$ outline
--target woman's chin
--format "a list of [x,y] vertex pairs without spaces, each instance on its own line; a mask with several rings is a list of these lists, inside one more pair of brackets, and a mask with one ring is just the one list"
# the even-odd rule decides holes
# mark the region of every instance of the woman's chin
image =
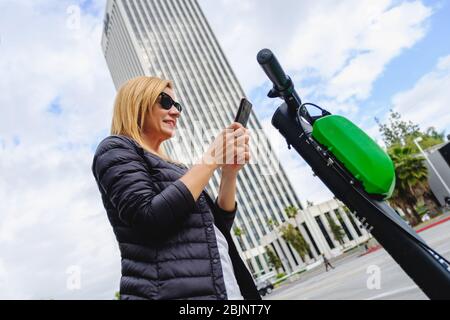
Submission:
[[175,129],[167,129],[163,130],[163,132],[164,136],[168,139],[173,138],[171,137],[175,136]]

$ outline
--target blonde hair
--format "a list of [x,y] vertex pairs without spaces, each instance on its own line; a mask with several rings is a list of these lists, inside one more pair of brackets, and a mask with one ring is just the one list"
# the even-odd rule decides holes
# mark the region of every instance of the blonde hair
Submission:
[[121,86],[117,94],[115,99],[111,130],[111,135],[123,135],[133,139],[144,149],[152,153],[157,152],[157,155],[166,160],[174,162],[167,155],[161,145],[158,150],[150,150],[142,138],[142,134],[145,123],[146,113],[152,109],[155,105],[159,95],[167,88],[173,89],[173,85],[171,81],[153,77],[142,76],[131,79]]

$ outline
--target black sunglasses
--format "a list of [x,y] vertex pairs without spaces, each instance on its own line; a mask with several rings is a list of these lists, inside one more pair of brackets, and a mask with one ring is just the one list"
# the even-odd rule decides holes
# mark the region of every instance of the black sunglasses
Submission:
[[172,106],[176,106],[174,107],[180,112],[182,111],[182,107],[180,103],[174,101],[171,96],[165,93],[166,92],[161,92],[159,96],[160,98],[160,104],[164,110],[170,110]]

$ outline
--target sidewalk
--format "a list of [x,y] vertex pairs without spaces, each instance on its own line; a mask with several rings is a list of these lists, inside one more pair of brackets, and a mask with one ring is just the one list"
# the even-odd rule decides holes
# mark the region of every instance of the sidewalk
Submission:
[[449,220],[450,220],[450,211],[448,211],[435,218],[428,221],[422,223],[415,227],[416,232],[419,233],[433,227],[437,225],[445,222]]
[[[357,246],[350,250],[334,258],[330,259],[331,264],[336,267],[356,258],[367,255],[380,249],[381,247],[378,243],[365,251],[363,245]],[[321,264],[314,268],[296,275],[292,276],[275,288],[274,292],[280,289],[288,289],[292,286],[296,285],[300,281],[305,281],[313,277],[326,272],[325,267],[322,262]],[[426,230],[450,220],[450,212],[447,212],[437,217],[422,223],[414,228],[418,233]],[[375,240],[373,237],[371,240]]]
[[[428,221],[422,223],[414,227],[414,230],[418,233],[420,233],[424,231],[429,229],[446,222],[450,220],[450,212],[447,211],[441,215]],[[362,255],[365,255],[378,251],[382,246],[378,244],[376,245],[371,247]]]
[[[299,274],[294,275],[288,278],[288,279],[277,286],[274,291],[275,291],[281,288],[286,289],[293,285],[297,284],[299,280],[300,281],[304,281],[324,272],[326,273],[324,263],[319,263],[321,264],[309,270],[303,272]],[[348,251],[334,258],[329,259],[330,263],[335,267],[343,264],[348,261],[358,257],[364,252],[364,247],[360,245],[355,247]]]

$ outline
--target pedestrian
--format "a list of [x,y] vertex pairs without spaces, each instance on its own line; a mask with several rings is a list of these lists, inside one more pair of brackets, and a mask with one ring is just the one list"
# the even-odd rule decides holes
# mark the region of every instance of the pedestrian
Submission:
[[334,269],[334,265],[333,267],[327,258],[326,258],[324,254],[322,254],[323,260],[326,268],[326,272],[328,272],[328,267],[330,267],[330,268]]
[[[236,182],[239,171],[249,162],[249,132],[240,123],[233,123],[221,132],[195,164],[190,168],[169,158],[162,149],[164,141],[173,138],[182,110],[181,104],[177,102],[172,82],[154,77],[139,77],[128,81],[118,91],[115,101],[112,121],[111,134],[98,145],[92,164],[92,170],[99,188],[103,203],[120,249],[122,275],[120,283],[120,299],[126,300],[145,299],[157,300],[182,299],[223,300],[230,299],[261,299],[252,277],[241,258],[230,234],[237,209],[236,197]],[[221,180],[217,198],[213,200],[205,189],[213,175],[220,168]],[[223,157],[231,155],[232,161],[223,162]],[[238,163],[237,155],[242,155]]]

